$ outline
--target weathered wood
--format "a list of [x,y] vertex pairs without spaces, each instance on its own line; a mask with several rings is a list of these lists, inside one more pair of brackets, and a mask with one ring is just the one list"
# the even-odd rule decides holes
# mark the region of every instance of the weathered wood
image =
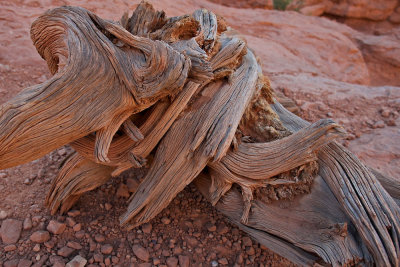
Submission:
[[[30,88],[0,107],[0,168],[7,168],[36,158],[68,142],[76,151],[65,162],[53,183],[46,201],[52,213],[67,211],[84,192],[96,188],[127,169],[149,165],[149,171],[130,200],[127,211],[121,218],[121,224],[133,227],[153,219],[188,184],[197,177],[196,184],[209,201],[242,229],[271,249],[301,265],[321,264],[399,266],[400,209],[393,198],[400,199],[400,187],[398,182],[369,169],[347,150],[332,141],[343,134],[339,126],[329,120],[322,120],[313,124],[304,121],[285,109],[274,99],[268,79],[262,75],[261,67],[252,51],[247,48],[245,40],[227,26],[223,19],[204,9],[198,10],[192,14],[169,18],[143,1],[129,19],[126,13],[119,24],[101,19],[89,11],[74,7],[62,7],[48,12],[35,21],[31,31],[34,44],[54,75],[48,82]],[[283,103],[294,111],[288,100]]]
[[193,14],[193,17],[198,21],[201,27],[201,34],[200,32],[199,37],[197,40],[201,43],[201,47],[207,52],[212,50],[214,47],[215,43],[217,40],[217,18],[215,14],[205,9],[198,9],[200,10],[196,10]]
[[[233,74],[230,83],[220,80],[205,87],[192,105],[182,117],[174,123],[159,145],[154,158],[154,162],[138,189],[131,199],[127,212],[121,218],[121,224],[134,227],[151,219],[170,203],[175,196],[201,172],[209,161],[225,154],[232,140],[236,128],[240,121],[241,115],[254,93],[251,88],[255,90],[258,74],[257,69],[248,67],[256,63],[254,55],[250,52],[243,57],[243,62]],[[229,111],[234,108],[238,110],[235,112]],[[235,102],[234,106],[229,103]]]
[[211,80],[214,76],[213,71],[210,65],[212,65],[207,60],[208,57],[204,50],[201,49],[195,39],[196,38],[192,38],[188,40],[181,40],[174,43],[170,44],[174,49],[183,53],[189,57],[191,62],[191,69],[189,73],[189,78],[199,83],[205,83]]
[[[233,188],[216,204],[216,208],[220,211],[243,230],[256,238],[261,243],[280,255],[285,257],[297,264],[310,266],[319,262],[317,255],[333,266],[353,265],[360,263],[361,259],[366,263],[373,263],[368,251],[363,250],[363,244],[359,242],[359,235],[347,216],[341,211],[341,207],[327,185],[321,177],[317,176],[314,181],[310,194],[297,196],[295,199],[278,201],[266,204],[260,200],[253,201],[249,219],[245,226],[241,221],[241,215],[237,211],[244,208],[245,204],[238,189]],[[195,184],[206,198],[210,200],[211,195],[208,189],[211,185],[211,178],[203,173],[195,180]]]
[[323,146],[331,142],[335,139],[345,134],[344,129],[329,119],[325,119],[317,122],[287,137],[270,142],[264,143],[241,143],[236,151],[231,151],[218,163],[228,169],[238,177],[246,178],[256,180],[264,180],[307,163],[317,160],[317,156],[316,152]]
[[[382,266],[398,266],[399,256],[399,238],[400,229],[399,227],[400,211],[399,207],[389,195],[368,168],[361,163],[355,156],[338,144],[332,143],[320,151],[319,156],[320,175],[326,181],[336,198],[341,204],[343,209],[354,225],[362,238],[365,245],[372,255],[377,265]],[[279,103],[272,105],[277,112],[285,126],[293,130],[298,130],[309,124],[293,114],[284,109]]]
[[334,193],[348,215],[356,226],[366,245],[376,259],[377,264],[381,266],[398,265],[398,259],[399,221],[399,208],[390,197],[391,201],[383,195],[388,193],[383,190],[378,182],[371,172],[348,151],[336,144],[332,144],[322,150],[319,156],[320,164],[320,172]]
[[126,22],[122,24],[130,33],[137,36],[146,37],[152,32],[156,30],[161,28],[166,22],[166,17],[164,11],[156,11],[150,3],[142,1],[137,7],[130,18],[125,20]]
[[28,88],[13,99],[1,106],[0,115],[0,167],[7,168],[35,159],[59,147],[91,133],[99,131],[98,146],[98,161],[107,161],[106,150],[112,135],[124,114],[134,114],[154,104],[157,100],[169,95],[177,94],[183,86],[188,74],[191,61],[164,43],[131,35],[129,40],[119,40],[123,42],[130,41],[122,48],[118,47],[105,27],[112,28],[115,32],[128,33],[120,27],[102,20],[89,11],[74,7],[63,7],[49,11],[34,22],[31,31],[32,39],[40,55],[47,61],[49,68],[54,75],[51,79],[39,85]]
[[49,207],[53,215],[58,211],[62,213],[67,212],[83,193],[94,189],[104,184],[110,179],[113,168],[108,166],[97,164],[92,161],[88,160],[76,153],[74,153],[67,158],[63,164],[55,180],[53,180],[51,188],[45,202]]
[[129,118],[125,120],[123,124],[123,129],[127,136],[132,139],[132,141],[136,142],[140,141],[144,139],[144,137],[142,133],[138,127],[133,123],[131,119],[130,120]]
[[[109,153],[110,162],[106,165],[119,166],[128,164],[131,168],[133,164],[129,164],[129,154],[133,154],[137,157],[146,158],[159,142],[164,135],[178,116],[186,106],[189,101],[200,85],[193,82],[188,82],[172,103],[162,102],[157,104],[146,122],[138,128],[142,134],[143,132],[144,138],[138,142],[135,141],[127,135],[117,138],[110,144]],[[95,140],[94,136],[87,136],[75,141],[71,144],[73,148],[77,150],[82,155],[89,159],[93,160]]]
[[272,177],[296,168],[318,159],[316,151],[336,138],[344,134],[343,129],[330,120],[321,120],[308,127],[303,129],[288,137],[271,142],[265,143],[241,143],[236,151],[231,151],[223,158],[219,162],[208,164],[211,169],[212,185],[210,189],[212,205],[215,205],[221,196],[227,192],[233,184],[237,184],[241,186],[245,207],[243,211],[242,223],[246,224],[248,220],[248,215],[253,197],[253,191],[258,187],[263,187],[272,182],[276,185],[277,181],[269,181]]
[[383,187],[390,195],[396,202],[399,206],[400,204],[400,182],[399,180],[389,176],[387,176],[376,170],[372,168],[369,168],[370,170],[379,181]]

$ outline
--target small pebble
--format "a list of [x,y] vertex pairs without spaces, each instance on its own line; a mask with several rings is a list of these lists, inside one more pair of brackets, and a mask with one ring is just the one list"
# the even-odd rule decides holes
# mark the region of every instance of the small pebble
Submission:
[[104,205],[106,210],[109,211],[112,207],[113,206],[109,203],[105,203],[105,205]]
[[87,261],[87,260],[80,255],[78,255],[74,257],[71,261],[66,264],[66,267],[82,267],[86,265]]
[[51,233],[56,235],[61,234],[65,231],[66,227],[66,225],[65,223],[61,223],[57,221],[53,220],[51,220],[48,225],[47,228],[47,230]]
[[247,247],[246,250],[247,255],[251,256],[255,254],[255,251],[253,247],[251,246],[249,247]]
[[71,217],[68,217],[67,216],[66,221],[67,226],[72,227],[75,225],[76,225],[76,224],[75,220]]
[[95,253],[93,256],[95,262],[97,262],[102,263],[104,259],[104,256],[103,255],[99,253]]
[[69,257],[75,250],[75,249],[65,246],[63,247],[57,251],[57,255],[64,257]]
[[40,230],[35,232],[30,236],[30,240],[36,243],[43,243],[49,240],[50,239],[50,235],[48,231]]
[[96,234],[94,238],[96,242],[100,243],[105,241],[105,237],[104,236],[100,234]]
[[223,235],[229,232],[229,228],[224,224],[222,224],[218,226],[217,231],[220,235]]
[[24,219],[23,224],[23,229],[26,230],[30,230],[32,227],[32,221],[30,217],[28,217]]
[[126,185],[122,183],[120,183],[116,193],[117,197],[125,198],[129,198],[130,196],[129,191],[127,185]]
[[385,126],[385,125],[384,121],[380,120],[381,121],[378,121],[371,127],[375,129],[376,128],[384,128]]
[[386,123],[388,126],[397,126],[396,121],[393,119],[388,120]]
[[0,220],[3,220],[7,218],[8,214],[6,211],[2,210],[0,212]]
[[147,223],[143,225],[142,224],[142,229],[143,233],[148,234],[150,234],[152,230],[152,224],[148,223]]
[[119,263],[119,258],[115,256],[112,256],[111,260],[112,258],[112,263],[115,264]]
[[242,238],[243,245],[247,247],[252,246],[252,239],[251,241],[250,237],[246,236]]
[[39,252],[40,250],[40,244],[35,244],[34,248],[33,246],[33,251],[35,252]]
[[215,232],[217,228],[214,224],[207,224],[207,230],[211,232]]
[[143,261],[147,262],[149,259],[149,253],[145,248],[140,245],[133,245],[132,249],[134,253],[136,256],[137,257]]
[[78,250],[82,249],[82,245],[77,242],[73,241],[69,241],[67,244],[68,247]]
[[77,232],[81,231],[82,226],[81,223],[77,223],[79,224],[75,224],[73,227],[73,229],[76,233]]
[[65,148],[62,148],[58,150],[57,153],[61,156],[67,155],[65,154],[67,153],[65,149]]
[[80,211],[78,210],[72,210],[67,213],[68,215],[68,216],[72,217],[76,217],[80,215]]
[[16,245],[12,244],[8,245],[7,244],[4,248],[4,251],[8,252],[13,251],[17,249]]
[[175,257],[168,257],[166,261],[168,267],[177,267],[178,265],[178,259]]
[[139,183],[135,180],[137,179],[129,178],[128,178],[126,182],[127,188],[128,186],[128,191],[132,193],[134,193],[137,189],[139,185]]
[[5,219],[2,223],[0,229],[0,235],[3,242],[3,243],[8,244],[12,244],[16,243],[19,239],[21,234],[22,228],[22,222],[18,220],[14,219]]
[[104,244],[106,245],[102,245],[101,248],[101,253],[106,254],[106,255],[108,254],[112,254],[110,253],[114,250],[113,249],[112,245],[108,244]]
[[153,261],[153,265],[159,265],[161,262],[162,261],[158,258],[154,258]]
[[386,108],[383,108],[381,111],[381,113],[382,117],[387,118],[390,116],[390,110]]
[[163,217],[161,220],[162,223],[166,225],[170,224],[171,220],[168,218],[167,217]]
[[51,249],[55,246],[56,241],[53,239],[51,240],[50,240],[46,242],[44,242],[45,247]]
[[81,239],[85,236],[85,232],[82,230],[81,230],[77,232],[76,231],[75,236],[76,238]]
[[4,262],[4,267],[17,267],[19,262],[19,260],[17,259],[12,259],[14,260],[9,260]]
[[228,265],[229,262],[228,261],[226,258],[222,258],[217,261],[222,265]]
[[19,259],[18,267],[30,267],[32,265],[32,261],[31,261],[27,259],[21,259],[20,261]]
[[184,255],[179,255],[179,266],[182,267],[189,267],[190,265],[190,260],[188,256]]

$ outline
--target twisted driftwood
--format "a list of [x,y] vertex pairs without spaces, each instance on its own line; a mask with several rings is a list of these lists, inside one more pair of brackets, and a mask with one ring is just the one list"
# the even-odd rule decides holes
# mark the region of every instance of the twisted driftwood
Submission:
[[71,208],[84,192],[94,189],[125,170],[147,166],[149,170],[131,198],[126,213],[121,216],[121,224],[131,228],[151,220],[188,184],[194,182],[205,197],[233,222],[258,241],[277,253],[300,265],[321,264],[399,266],[399,216],[400,182],[365,167],[358,159],[333,140],[344,135],[343,129],[331,120],[323,120],[310,124],[287,110],[274,98],[267,79],[262,74],[259,62],[240,34],[228,27],[222,18],[202,8],[189,15],[168,18],[163,11],[157,11],[148,3],[142,2],[129,19],[126,13],[119,23],[104,20],[83,8],[63,7],[48,11],[33,23],[31,33],[34,44],[54,75],[49,81],[26,89],[0,108],[0,168],[7,168],[33,160],[63,145],[69,144],[76,150],[65,161],[49,192],[46,201],[52,213],[64,212]]

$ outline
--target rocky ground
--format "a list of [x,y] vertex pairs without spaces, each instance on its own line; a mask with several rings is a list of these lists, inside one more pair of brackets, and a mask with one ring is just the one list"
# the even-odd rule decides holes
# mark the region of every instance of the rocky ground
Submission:
[[138,182],[137,178],[142,176],[145,170],[127,172],[100,188],[83,196],[73,210],[64,216],[50,216],[48,211],[43,206],[43,199],[59,163],[72,151],[68,148],[62,148],[28,166],[22,166],[31,169],[36,169],[32,165],[40,166],[36,173],[23,180],[15,180],[23,177],[21,167],[14,168],[1,173],[2,199],[1,226],[0,233],[2,237],[0,263],[4,266],[66,266],[79,266],[73,264],[74,261],[87,262],[88,266],[212,266],[263,266],[272,264],[276,266],[290,265],[289,262],[256,243],[236,227],[231,224],[202,198],[201,194],[197,192],[194,186],[190,186],[177,196],[171,205],[149,223],[131,231],[127,231],[119,226],[119,217],[126,209],[126,200],[135,189]]
[[[162,213],[149,223],[131,231],[119,227],[118,218],[125,211],[127,199],[145,170],[129,171],[105,185],[83,196],[71,212],[64,216],[51,216],[44,204],[45,196],[61,162],[72,150],[68,147],[63,147],[36,161],[10,169],[0,171],[0,266],[65,266],[77,266],[84,262],[93,266],[235,266],[291,266],[291,263],[253,241],[210,206],[190,184]],[[400,29],[398,25],[384,21],[376,22],[357,20],[305,16],[297,12],[283,12],[261,9],[248,9],[229,7],[206,1],[187,1],[179,0],[171,2],[164,1],[154,1],[156,8],[165,10],[168,16],[185,14],[203,6],[224,17],[230,25],[241,31],[262,62],[264,73],[270,77],[273,87],[295,101],[301,116],[310,121],[330,117],[343,125],[350,134],[347,139],[342,142],[368,164],[393,177],[400,177],[400,75]],[[34,19],[49,8],[67,4],[83,6],[108,19],[118,20],[124,11],[133,10],[138,1],[18,0],[2,0],[0,4],[0,103],[7,101],[25,87],[45,81],[50,75],[45,64],[37,54],[29,38],[29,28]],[[377,25],[373,33],[367,25]],[[348,26],[334,20],[339,20],[353,27]]]

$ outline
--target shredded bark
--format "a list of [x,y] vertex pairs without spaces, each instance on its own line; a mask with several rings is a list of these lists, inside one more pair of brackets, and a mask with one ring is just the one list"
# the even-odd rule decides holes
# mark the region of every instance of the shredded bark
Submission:
[[285,200],[293,200],[295,196],[306,194],[310,193],[314,179],[318,172],[318,164],[315,162],[311,162],[286,172],[280,174],[270,179],[271,181],[264,187],[259,187],[254,190],[254,199],[262,201],[265,203],[271,203],[272,201]]

